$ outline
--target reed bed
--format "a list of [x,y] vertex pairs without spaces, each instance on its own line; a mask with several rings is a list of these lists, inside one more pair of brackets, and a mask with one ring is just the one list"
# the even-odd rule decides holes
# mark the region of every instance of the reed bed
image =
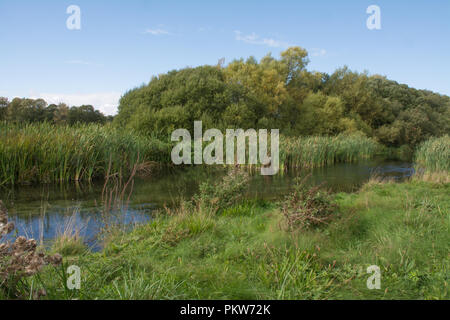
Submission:
[[[104,178],[111,172],[117,173],[126,178],[130,175],[137,164],[138,172],[148,172],[151,167],[171,164],[171,151],[174,144],[151,137],[144,137],[132,131],[123,131],[112,126],[91,125],[67,126],[55,126],[47,123],[23,125],[0,123],[0,184],[44,183],[78,181],[90,181],[97,178]],[[280,137],[280,165],[282,170],[293,168],[312,168],[326,166],[341,162],[354,162],[372,157],[379,149],[379,145],[372,139],[358,135],[341,135],[334,137]]]
[[112,172],[116,172],[126,177],[132,172],[134,166],[137,162],[140,169],[144,170],[150,164],[170,161],[170,154],[171,146],[167,143],[153,139],[142,137],[130,131],[121,131],[110,126],[92,125],[82,125],[73,127],[65,126],[55,126],[47,123],[22,125],[1,123],[0,128],[0,184],[15,184],[39,182],[43,183],[77,181],[88,181],[106,176],[110,163]]
[[287,137],[280,137],[280,164],[284,169],[297,168],[317,168],[344,162],[349,163],[373,157],[380,149],[379,144],[372,139],[359,135],[339,135],[334,137],[327,137],[323,136],[313,137],[301,137],[297,138]]
[[446,135],[438,138],[432,138],[426,141],[420,145],[415,154],[415,163],[417,168],[423,171],[424,170],[430,173],[435,173],[446,172],[450,171],[450,135]]

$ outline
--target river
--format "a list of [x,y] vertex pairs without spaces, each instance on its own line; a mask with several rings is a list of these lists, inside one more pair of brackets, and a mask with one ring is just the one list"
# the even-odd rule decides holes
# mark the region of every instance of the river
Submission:
[[[94,250],[98,249],[96,237],[105,220],[104,208],[102,201],[103,181],[89,184],[17,186],[8,188],[0,188],[0,198],[6,205],[9,211],[10,220],[15,221],[18,234],[23,235],[45,242],[68,230],[76,229],[85,240]],[[199,183],[208,179],[212,181],[219,180],[225,171],[216,168],[202,166],[173,170],[150,178],[134,180],[133,189],[130,194],[130,184],[124,197],[124,206],[119,212],[107,213],[120,218],[120,224],[127,225],[145,222],[149,220],[154,212],[165,205],[169,206],[181,198],[188,199],[198,191]],[[335,192],[354,192],[373,175],[391,178],[397,180],[402,180],[412,175],[414,171],[411,164],[402,162],[375,160],[371,160],[352,164],[339,164],[332,166],[313,170],[309,183],[315,185],[324,183],[326,187]],[[294,179],[300,172],[289,172],[272,176],[262,176],[256,173],[251,176],[251,181],[246,196],[252,198],[271,200],[281,199],[291,190]]]

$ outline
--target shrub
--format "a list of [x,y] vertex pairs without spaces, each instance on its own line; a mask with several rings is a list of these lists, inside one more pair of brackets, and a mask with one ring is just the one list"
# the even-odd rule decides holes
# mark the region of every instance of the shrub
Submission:
[[249,179],[248,173],[237,168],[233,168],[228,173],[218,184],[212,184],[209,182],[205,182],[200,185],[200,191],[198,195],[194,196],[194,200],[198,206],[217,212],[221,211],[236,204],[242,200],[245,191],[248,185]]
[[281,209],[285,219],[286,226],[290,230],[300,229],[300,230],[318,226],[325,224],[330,220],[336,210],[336,206],[333,201],[328,191],[321,189],[321,186],[309,187],[306,183],[310,175],[309,175],[302,179],[298,177],[294,187],[294,191],[286,197],[282,204]]

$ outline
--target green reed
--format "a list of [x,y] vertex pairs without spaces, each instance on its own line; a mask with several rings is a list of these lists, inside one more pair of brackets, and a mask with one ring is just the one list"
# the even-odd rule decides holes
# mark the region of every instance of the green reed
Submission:
[[300,168],[304,167],[309,168],[321,167],[338,163],[347,162],[349,163],[364,159],[370,158],[378,152],[380,147],[374,140],[360,135],[339,135],[334,137],[300,137],[296,138],[290,137],[280,137],[280,163],[285,169],[294,168]]
[[119,173],[126,177],[131,171],[133,166],[137,163],[142,167],[151,162],[168,162],[170,158],[170,144],[139,136],[130,131],[121,131],[110,126],[90,125],[82,125],[73,127],[65,126],[55,126],[48,123],[20,125],[2,123],[0,127],[0,184],[9,184],[43,182],[89,181],[106,175],[109,165],[111,165],[110,172]]
[[432,138],[426,141],[419,146],[415,154],[415,162],[416,166],[430,172],[441,172],[450,171],[450,135],[446,135],[438,138]]

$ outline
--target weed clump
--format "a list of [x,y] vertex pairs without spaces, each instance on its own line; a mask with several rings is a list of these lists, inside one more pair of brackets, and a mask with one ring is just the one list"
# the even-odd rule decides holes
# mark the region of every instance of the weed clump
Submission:
[[281,206],[281,211],[285,219],[285,223],[288,230],[303,230],[313,227],[317,227],[327,223],[333,216],[336,211],[336,205],[333,201],[330,193],[322,188],[321,186],[309,187],[306,182],[310,176],[310,174],[304,178],[297,178],[293,192],[286,197]]
[[11,233],[15,228],[14,223],[8,221],[8,216],[7,211],[1,200],[0,203],[0,242],[0,276],[0,293],[12,298],[22,298],[20,287],[23,282],[24,278],[32,276],[40,272],[44,266],[48,265],[59,266],[62,262],[62,257],[60,254],[50,255],[37,251],[37,242],[33,239],[27,239],[22,236],[18,237],[13,241],[2,241],[5,236]]

